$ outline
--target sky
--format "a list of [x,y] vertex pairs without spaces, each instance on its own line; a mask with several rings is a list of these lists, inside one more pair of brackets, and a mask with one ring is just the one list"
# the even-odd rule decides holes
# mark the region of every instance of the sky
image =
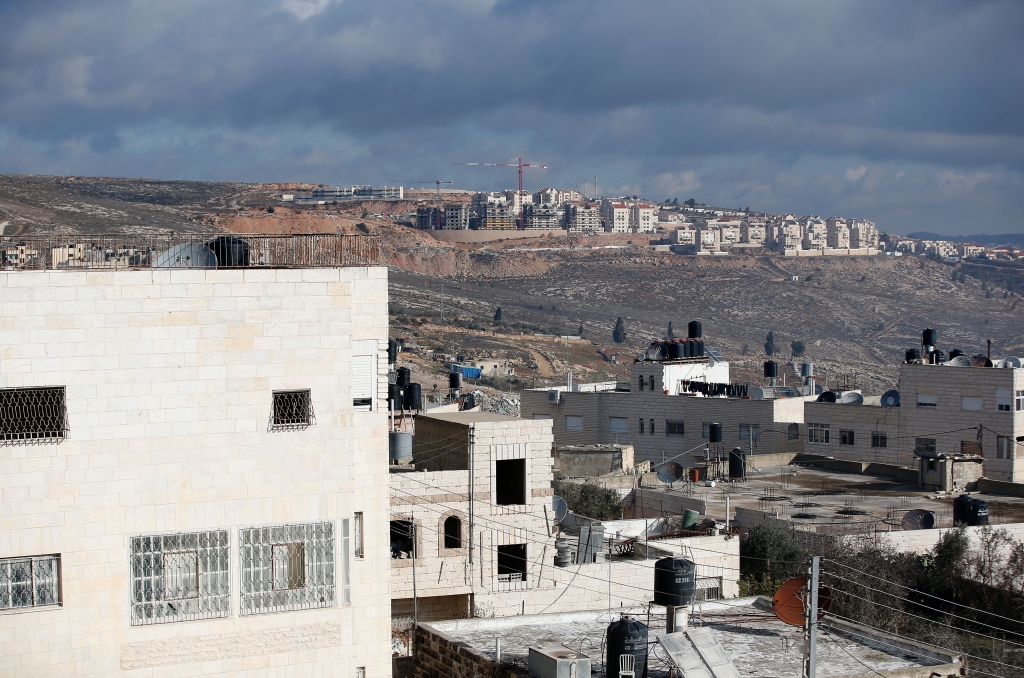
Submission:
[[888,232],[930,231],[946,235],[1024,232],[1020,206],[1024,186],[1024,2],[755,1],[391,0],[92,0],[88,2],[0,0],[0,172],[205,180],[430,186],[435,179],[452,180],[455,188],[497,190],[516,186],[514,168],[455,166],[459,162],[504,162],[517,157],[549,167],[524,169],[525,188],[592,186],[596,175],[600,195],[638,195],[654,200],[669,198],[761,211],[868,218]]

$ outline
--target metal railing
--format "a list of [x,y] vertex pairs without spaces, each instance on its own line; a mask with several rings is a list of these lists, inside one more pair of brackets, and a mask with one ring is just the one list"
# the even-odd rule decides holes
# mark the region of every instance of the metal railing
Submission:
[[20,237],[16,236],[0,237],[0,268],[7,270],[100,269],[189,268],[301,268],[375,266],[383,263],[380,239],[374,236],[340,234],[278,235],[212,233],[178,233],[159,235],[55,235]]

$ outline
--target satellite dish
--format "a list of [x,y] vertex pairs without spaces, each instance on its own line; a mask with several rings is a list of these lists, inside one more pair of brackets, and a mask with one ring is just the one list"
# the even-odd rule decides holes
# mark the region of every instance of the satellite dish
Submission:
[[1022,367],[1022,362],[1021,358],[1014,356],[1007,356],[1000,360],[998,364],[999,368],[1007,368],[1014,369]]
[[661,345],[653,345],[646,351],[646,358],[650,360],[659,360],[661,357]]
[[555,495],[552,501],[553,511],[556,521],[561,521],[568,513],[568,507],[566,501],[559,496]]
[[217,265],[217,258],[213,251],[205,245],[199,244],[186,244],[173,247],[158,255],[153,264],[153,268],[194,268],[215,269]]
[[839,402],[846,405],[859,405],[863,404],[863,395],[855,391],[851,391],[843,394],[840,399]]
[[900,407],[900,396],[898,390],[889,390],[882,394],[881,399],[881,405],[887,407]]
[[970,358],[965,355],[960,355],[955,357],[954,357],[944,364],[947,366],[956,367],[970,367],[972,362]]
[[679,464],[675,462],[668,462],[668,463],[661,465],[657,472],[657,478],[664,483],[673,483],[679,481],[682,477],[685,471],[685,469]]
[[907,512],[902,518],[901,523],[904,530],[911,530],[932,529],[935,525],[935,517],[932,512],[924,509],[914,509]]
[[[772,599],[772,608],[778,618],[785,623],[794,626],[803,626],[805,619],[805,598],[807,594],[807,577],[795,577],[786,582],[777,590]],[[818,620],[830,609],[832,601],[832,593],[830,587],[818,585]]]
[[831,403],[835,403],[837,400],[836,394],[831,391],[823,391],[816,400],[816,402]]

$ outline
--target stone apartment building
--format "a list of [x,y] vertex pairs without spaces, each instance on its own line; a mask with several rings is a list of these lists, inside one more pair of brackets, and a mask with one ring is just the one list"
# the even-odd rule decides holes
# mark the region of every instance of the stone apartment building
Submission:
[[740,228],[740,242],[759,245],[764,245],[766,242],[767,229],[765,223],[755,223],[744,221]]
[[828,248],[837,248],[846,249],[850,247],[850,230],[845,220],[835,217],[826,220],[826,243]]
[[805,452],[854,461],[889,464],[920,469],[923,477],[945,460],[960,457],[980,457],[984,463],[977,474],[996,480],[1024,483],[1024,368],[959,367],[904,362],[899,369],[899,407],[886,406],[878,396],[865,398],[863,405],[810,402],[805,404],[803,432],[806,439]]
[[550,204],[528,205],[525,220],[525,229],[561,230],[565,228],[565,212],[563,208]]
[[590,203],[568,202],[565,208],[566,229],[571,232],[588,232],[597,233],[603,230],[599,205]]
[[640,203],[630,204],[629,211],[630,230],[635,233],[651,233],[655,232],[657,221],[655,210],[648,204]]
[[606,199],[601,202],[600,210],[605,232],[622,234],[631,232],[630,208],[626,204]]
[[[387,433],[386,414],[387,269],[376,265],[375,240],[344,236],[253,236],[246,258],[285,252],[289,268],[149,269],[145,261],[135,270],[7,270],[0,272],[0,606],[0,673],[6,676],[167,676],[390,675]],[[362,540],[358,558],[351,545],[357,533]]]
[[850,232],[850,248],[879,248],[879,235],[876,225],[872,222],[861,219],[852,219],[847,222]]
[[442,222],[444,230],[468,230],[470,226],[472,211],[471,205],[464,202],[458,203],[450,203],[445,205]]

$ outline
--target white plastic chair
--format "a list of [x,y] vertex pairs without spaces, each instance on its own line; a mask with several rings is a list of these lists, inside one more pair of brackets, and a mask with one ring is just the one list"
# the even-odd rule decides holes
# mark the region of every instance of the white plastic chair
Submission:
[[619,658],[619,678],[635,678],[635,656],[631,654],[622,654]]

